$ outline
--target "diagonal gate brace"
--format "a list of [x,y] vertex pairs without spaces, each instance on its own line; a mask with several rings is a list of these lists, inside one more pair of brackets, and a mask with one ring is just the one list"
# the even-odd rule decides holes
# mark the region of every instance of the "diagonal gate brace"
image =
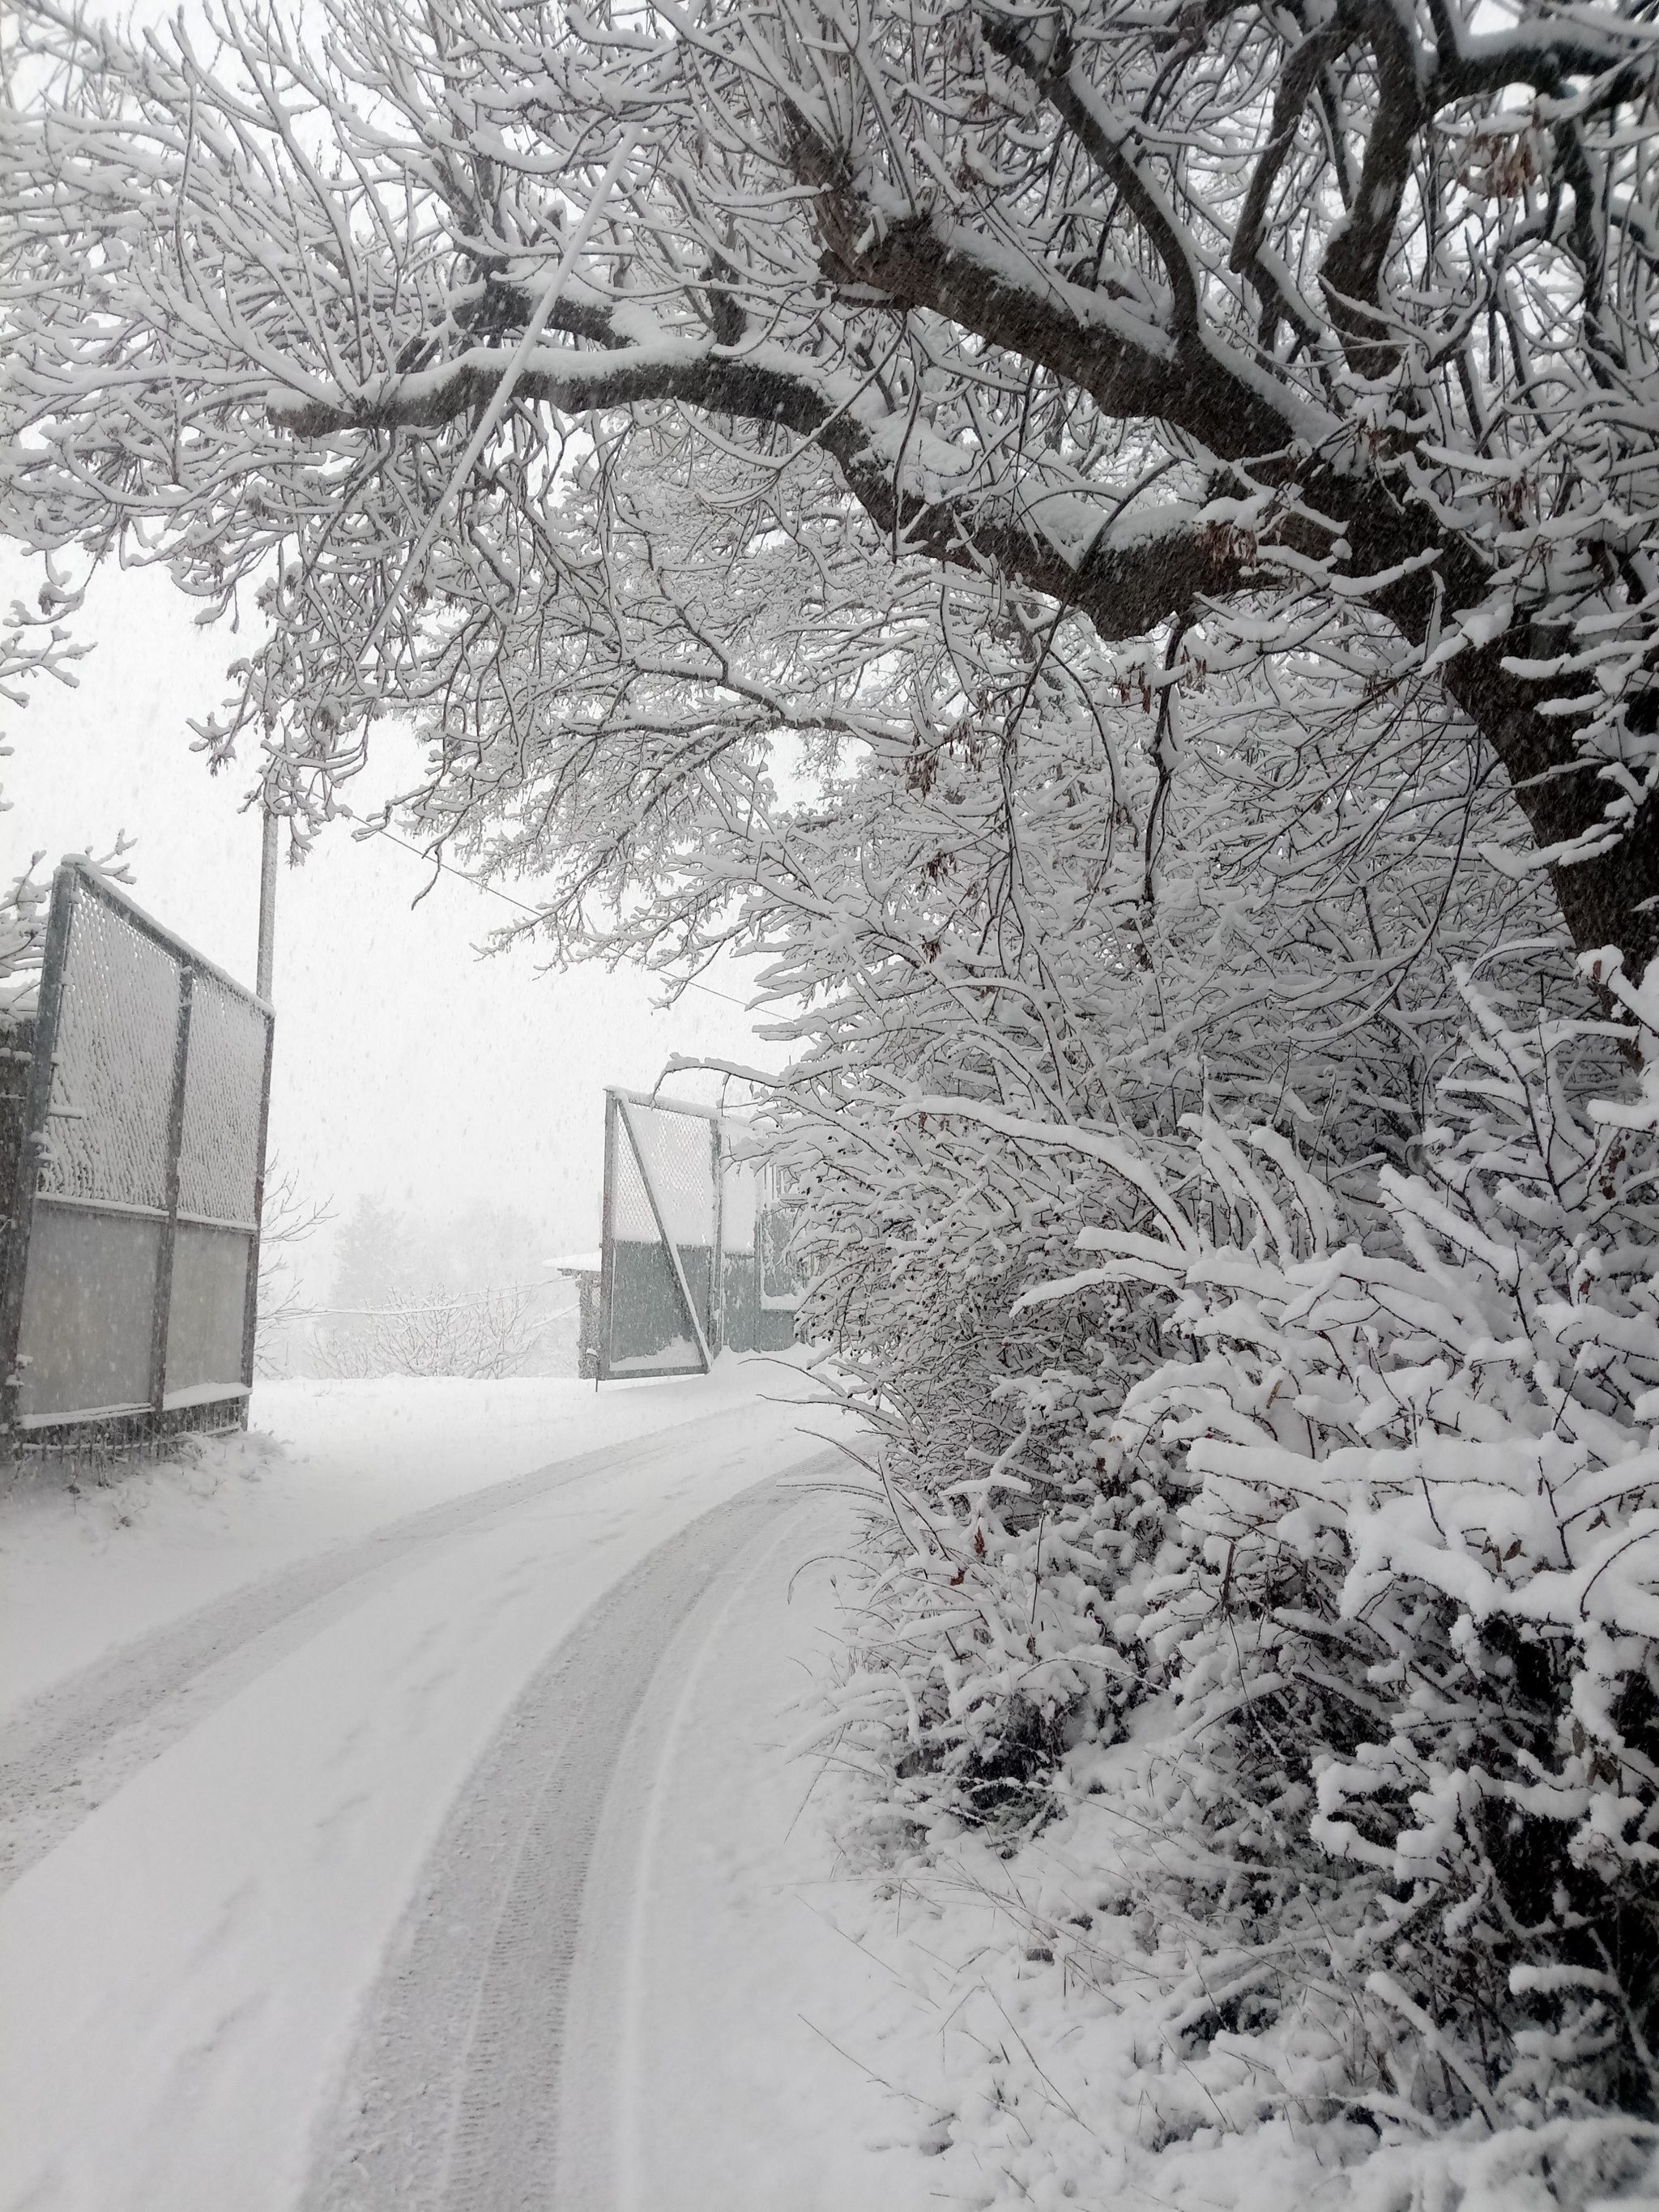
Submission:
[[696,1338],[705,1374],[712,1369],[712,1356],[706,1334],[692,1298],[676,1243],[668,1231],[666,1221],[635,1125],[631,1107],[626,1098],[618,1097],[617,1101],[661,1241],[669,1258],[674,1279]]

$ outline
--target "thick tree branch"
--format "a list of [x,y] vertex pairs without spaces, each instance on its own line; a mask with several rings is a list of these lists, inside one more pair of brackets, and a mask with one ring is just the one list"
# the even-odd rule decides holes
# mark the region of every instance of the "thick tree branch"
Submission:
[[[1126,132],[1115,131],[1098,96],[1075,62],[1068,38],[1040,52],[1022,23],[988,13],[983,19],[988,42],[1028,76],[1121,195],[1154,246],[1170,285],[1174,305],[1172,359],[1163,373],[1160,400],[1143,410],[1199,438],[1218,458],[1235,460],[1266,453],[1313,428],[1317,411],[1289,389],[1228,362],[1225,351],[1206,335],[1204,301],[1187,241],[1162,198],[1141,174]],[[1109,389],[1109,380],[1091,366],[1085,349],[1057,340],[1030,313],[1006,317],[1008,339],[973,320],[970,313],[955,318],[1083,384],[1109,412],[1143,411],[1109,406],[1094,379]],[[959,308],[969,309],[984,287],[957,286]],[[987,298],[988,314],[1000,303]],[[1029,342],[1018,343],[1018,332],[1029,332]]]
[[[1640,648],[1652,585],[1645,266],[1635,237],[1651,164],[1613,104],[1654,74],[1646,27],[1540,15],[1494,40],[1469,34],[1462,0],[1431,0],[1434,44],[1392,0],[1345,0],[1313,35],[1217,0],[1128,21],[985,12],[991,59],[926,36],[890,82],[875,49],[764,43],[724,0],[694,31],[621,35],[565,18],[553,46],[526,46],[520,14],[482,0],[464,61],[428,15],[339,10],[343,40],[320,62],[284,21],[256,12],[232,30],[244,68],[222,81],[186,53],[84,35],[70,9],[46,0],[33,19],[67,87],[48,113],[6,117],[9,512],[30,543],[105,550],[130,521],[155,530],[186,588],[221,605],[298,535],[313,574],[276,610],[284,662],[264,697],[332,712],[321,670],[368,694],[352,654],[434,486],[495,394],[560,226],[617,125],[608,86],[650,118],[658,149],[612,228],[593,240],[514,402],[567,416],[678,408],[707,421],[687,447],[726,458],[728,420],[757,425],[761,471],[817,445],[888,545],[1041,591],[1114,639],[1144,635],[1203,600],[1273,591],[1276,557],[1304,592],[1364,591],[1406,639],[1425,647],[1493,602],[1519,609],[1504,636],[1477,623],[1444,679],[1507,768],[1541,844],[1592,844],[1609,792],[1579,743],[1620,763],[1627,801],[1648,770],[1651,672]],[[1556,151],[1548,178],[1516,161],[1468,178],[1425,151],[1434,112],[1520,80],[1540,88]],[[1580,943],[1615,936],[1638,966],[1653,943],[1652,823],[1610,857],[1559,871],[1560,895]],[[1214,520],[1111,521],[1085,556],[1088,527],[1152,455],[1188,479],[1212,459],[1236,472]],[[525,492],[507,453],[477,514],[519,529],[549,483]],[[1535,680],[1504,665],[1572,659],[1532,624],[1549,603],[1554,621],[1589,626],[1572,672]],[[1600,623],[1629,640],[1614,695],[1595,695]],[[1565,242],[1584,275],[1583,301],[1557,279]],[[410,51],[386,65],[374,43],[390,23]],[[1405,222],[1410,176],[1433,202]],[[304,107],[330,157],[295,136]],[[1376,64],[1336,67],[1362,41]],[[1324,136],[1304,124],[1317,91]]]
[[1369,378],[1382,377],[1398,365],[1399,349],[1385,337],[1385,325],[1376,313],[1385,261],[1393,240],[1425,112],[1413,42],[1389,0],[1369,0],[1364,15],[1376,59],[1378,94],[1353,209],[1328,248],[1320,277],[1333,319],[1357,373]]
[[1270,138],[1256,161],[1228,258],[1231,269],[1249,280],[1263,306],[1263,346],[1270,345],[1273,324],[1281,315],[1290,320],[1302,337],[1312,339],[1317,332],[1300,303],[1288,297],[1283,286],[1261,259],[1270,198],[1293,143],[1307,101],[1325,69],[1346,43],[1346,31],[1335,26],[1306,38],[1288,62],[1276,96]]

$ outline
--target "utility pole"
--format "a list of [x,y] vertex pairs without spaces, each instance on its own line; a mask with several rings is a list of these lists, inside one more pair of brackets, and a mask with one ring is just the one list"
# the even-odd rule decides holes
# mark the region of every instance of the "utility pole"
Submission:
[[256,985],[257,996],[268,1003],[271,1000],[278,843],[278,817],[267,804],[263,810],[263,824]]

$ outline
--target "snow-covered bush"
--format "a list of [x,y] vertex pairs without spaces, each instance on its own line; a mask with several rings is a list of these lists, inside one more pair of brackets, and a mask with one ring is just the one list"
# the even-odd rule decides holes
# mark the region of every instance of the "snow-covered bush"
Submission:
[[[1039,1824],[1085,1767],[1103,1775],[1118,1839],[1103,1877],[1124,1902],[1200,1929],[1218,1976],[1205,2035],[1295,2014],[1326,2050],[1319,2065],[1288,2068],[1304,2110],[1356,2100],[1374,2115],[1527,2120],[1607,2106],[1650,2112],[1659,2100],[1651,2054],[1659,2028],[1659,1070],[1611,1091],[1659,1032],[1659,989],[1633,990],[1613,955],[1591,970],[1616,1018],[1578,1024],[1532,1018],[1492,982],[1462,977],[1471,1027],[1414,1175],[1382,1165],[1371,1207],[1340,1203],[1280,1133],[1189,1116],[1178,1145],[1107,1143],[1131,1207],[1081,1230],[1082,1270],[1027,1290],[1021,1312],[1091,1310],[1096,1369],[1004,1381],[1023,1423],[1015,1445],[932,1494],[890,1455],[892,1526],[831,1717],[844,1741],[890,1772],[869,1820],[898,1849],[968,1820]],[[1124,1382],[1132,1320],[1164,1350]],[[1068,1441],[1038,1468],[1045,1421]]]
[[890,588],[909,630],[908,696],[875,701],[846,769],[823,734],[817,760],[835,802],[767,809],[738,789],[696,863],[734,895],[686,923],[670,886],[646,912],[656,942],[680,926],[698,957],[720,943],[761,946],[769,993],[805,1007],[775,1026],[795,1055],[775,1095],[776,1123],[803,1201],[798,1249],[811,1272],[804,1324],[833,1346],[884,1438],[884,1475],[902,1503],[874,1540],[889,1567],[860,1663],[917,1697],[895,1707],[918,1799],[945,1776],[1009,1819],[1037,1808],[1025,1785],[1050,1771],[1086,1680],[1112,1705],[1139,1694],[1139,1673],[1100,1639],[1117,1560],[1147,1571],[1163,1540],[1164,1493],[1103,1489],[1101,1440],[1127,1388],[1168,1357],[1159,1300],[1098,1279],[1060,1300],[1023,1301],[1030,1283],[1066,1273],[1079,1229],[1146,1232],[1181,1208],[1187,1114],[1280,1117],[1342,1188],[1370,1188],[1376,1156],[1406,1164],[1464,1011],[1452,970],[1510,921],[1542,935],[1528,963],[1535,988],[1567,1004],[1572,982],[1540,888],[1446,856],[1470,836],[1506,834],[1505,805],[1434,691],[1402,685],[1376,748],[1334,787],[1316,733],[1341,691],[1311,651],[1261,685],[1253,646],[1200,627],[1147,680],[1129,684],[1081,631],[1015,605],[993,624],[978,594],[911,603],[902,574]]
[[36,873],[40,856],[35,854],[28,868],[0,888],[0,1025],[22,1019],[32,1008],[42,958],[50,884]]
[[[1301,1221],[1222,1130],[1196,1133],[1224,1234],[1148,1255],[1100,1237],[1114,1279],[1134,1270],[1170,1285],[1188,1352],[1130,1388],[1109,1437],[1109,1468],[1175,1455],[1191,1486],[1174,1515],[1180,1562],[1149,1584],[1138,1632],[1152,1668],[1171,1684],[1179,1756],[1228,1770],[1229,1820],[1248,1802],[1252,1847],[1293,1863],[1312,1845],[1345,1869],[1346,1926],[1331,1930],[1330,1968],[1410,2031],[1391,2088],[1407,2104],[1455,2110],[1518,2100],[1541,2114],[1567,2087],[1595,2101],[1650,2109],[1656,2100],[1650,2049],[1659,2017],[1659,1088],[1626,1105],[1574,1095],[1571,1079],[1609,1037],[1520,1018],[1472,981],[1466,991],[1477,1021],[1417,1177],[1382,1169],[1379,1191],[1393,1235],[1336,1244],[1329,1205],[1284,1146],[1257,1133]],[[1604,977],[1631,1013],[1618,1042],[1653,1045],[1659,1002],[1629,990],[1614,964]]]
[[324,1373],[338,1379],[364,1379],[387,1376],[452,1376],[495,1380],[524,1372],[548,1333],[548,1316],[539,1310],[532,1291],[523,1285],[508,1285],[460,1296],[438,1285],[386,1293],[386,1304],[319,1334],[319,1352]]

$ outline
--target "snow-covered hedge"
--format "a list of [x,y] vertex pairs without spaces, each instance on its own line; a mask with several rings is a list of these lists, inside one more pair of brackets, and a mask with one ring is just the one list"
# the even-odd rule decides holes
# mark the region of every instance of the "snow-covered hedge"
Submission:
[[[1528,1024],[1501,992],[1464,975],[1472,1027],[1415,1175],[1382,1167],[1371,1206],[1340,1206],[1280,1133],[1188,1116],[1178,1146],[1122,1153],[1123,1218],[1082,1231],[1083,1267],[1026,1291],[1024,1315],[1093,1303],[1096,1361],[1002,1385],[1031,1425],[1056,1421],[1070,1440],[1044,1481],[991,1465],[932,1496],[890,1464],[896,1531],[838,1698],[845,1737],[892,1763],[886,1814],[904,1844],[967,1819],[1042,1821],[1046,1778],[1123,1739],[1107,1766],[1125,1898],[1191,1915],[1238,1954],[1211,2027],[1323,2006],[1326,2096],[1361,2100],[1376,2116],[1527,2120],[1597,2107],[1653,2110],[1659,1972],[1659,1075],[1626,1069],[1659,1039],[1659,989],[1633,990],[1610,959],[1596,969],[1613,1019]],[[1131,1318],[1154,1322],[1165,1354],[1124,1378]]]

